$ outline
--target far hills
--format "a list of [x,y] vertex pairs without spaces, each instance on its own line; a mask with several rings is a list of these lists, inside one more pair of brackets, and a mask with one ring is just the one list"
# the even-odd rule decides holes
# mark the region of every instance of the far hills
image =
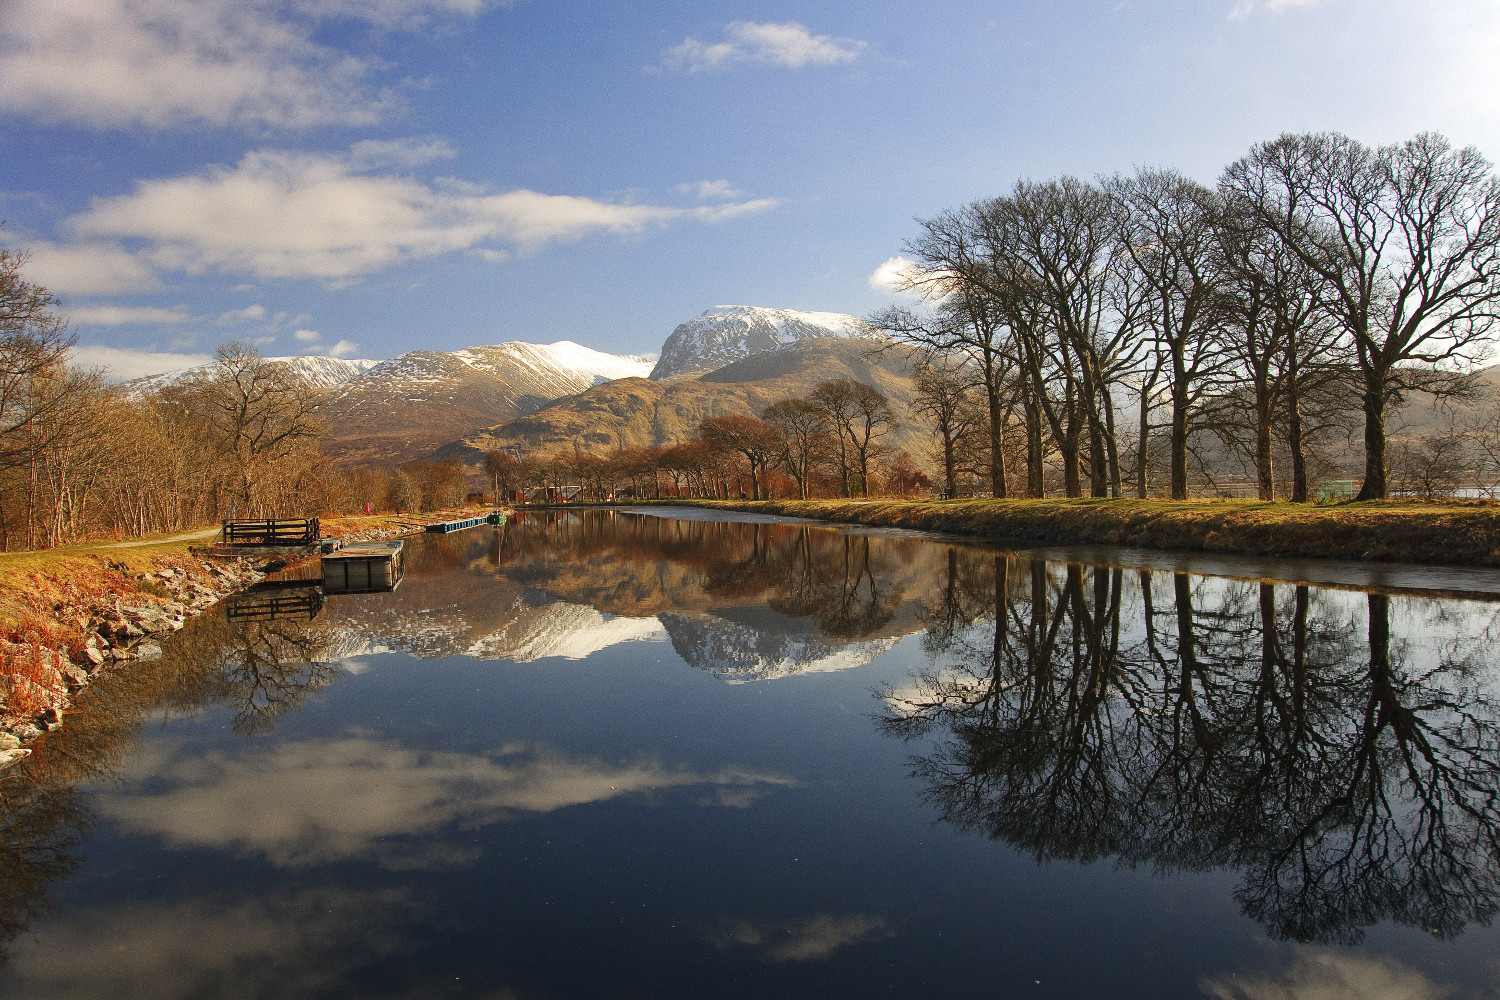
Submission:
[[[806,396],[818,382],[831,378],[848,377],[874,386],[886,395],[897,415],[910,414],[913,391],[911,349],[862,338],[823,337],[800,340],[780,349],[755,354],[703,374],[674,376],[666,379],[627,378],[605,383],[503,424],[476,431],[436,451],[434,457],[476,463],[487,449],[514,447],[535,455],[577,450],[602,454],[621,448],[672,445],[688,439],[703,418],[736,414],[757,415],[769,404],[793,396]],[[921,436],[909,421],[893,434],[888,443],[895,448],[918,449]]]

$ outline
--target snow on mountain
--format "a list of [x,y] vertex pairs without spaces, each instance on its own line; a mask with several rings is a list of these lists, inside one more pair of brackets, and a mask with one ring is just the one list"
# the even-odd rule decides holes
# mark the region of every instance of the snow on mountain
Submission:
[[840,313],[810,312],[749,306],[727,305],[716,307],[677,327],[663,345],[659,359],[649,378],[657,380],[680,374],[709,371],[758,353],[775,350],[805,339],[833,337],[846,338],[880,338],[880,332],[855,316]]
[[454,352],[412,351],[382,362],[336,389],[320,410],[332,435],[329,450],[352,461],[397,461],[415,457],[478,428],[495,425],[532,412],[553,401],[619,378],[648,375],[655,357],[607,354],[565,340],[547,346],[518,342],[468,347]]
[[588,606],[559,602],[527,611],[495,632],[480,638],[464,651],[466,655],[483,660],[506,659],[521,663],[552,657],[580,660],[604,649],[626,642],[663,639],[667,634],[657,617],[638,618],[607,616]]
[[[301,379],[316,388],[334,388],[355,379],[378,365],[380,361],[365,359],[346,359],[318,356],[284,356],[265,359],[287,366]],[[123,383],[127,391],[142,392],[189,380],[209,372],[213,366],[205,365],[196,367],[134,379]]]

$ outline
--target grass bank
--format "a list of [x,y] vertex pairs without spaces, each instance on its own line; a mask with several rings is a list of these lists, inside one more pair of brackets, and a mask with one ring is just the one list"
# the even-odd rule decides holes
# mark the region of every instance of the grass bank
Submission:
[[[177,534],[111,542],[98,542],[35,551],[0,553],[0,769],[30,751],[21,747],[43,732],[61,725],[74,693],[117,662],[160,656],[159,641],[222,597],[262,580],[265,558],[206,560],[192,550],[212,541],[218,529],[201,529]],[[443,514],[389,515],[321,519],[322,534],[354,541],[395,537],[419,531]]]
[[1028,546],[1094,544],[1246,555],[1421,563],[1462,566],[1500,566],[1500,505],[1483,502],[1426,503],[1403,501],[1375,501],[1324,506],[1248,500],[1207,500],[1181,501],[1090,498],[926,501],[883,499],[862,500],[662,501],[658,503],[766,513],[864,525],[904,528],[980,537],[1008,544]]

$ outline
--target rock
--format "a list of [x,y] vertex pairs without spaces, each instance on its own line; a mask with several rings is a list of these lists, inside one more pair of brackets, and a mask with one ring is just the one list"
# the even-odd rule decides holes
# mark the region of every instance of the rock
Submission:
[[0,750],[0,771],[12,766],[19,761],[30,755],[32,751],[30,749],[14,748]]
[[94,647],[90,647],[84,650],[84,658],[92,668],[96,668],[101,665],[105,660],[105,654],[99,649]]
[[54,706],[46,709],[38,716],[37,721],[38,726],[45,730],[61,726],[63,718],[63,709]]
[[144,635],[144,631],[131,622],[126,622],[115,629],[114,634],[115,638],[119,641],[127,641],[140,638]]
[[12,727],[12,732],[24,743],[32,740],[43,732],[41,728],[29,721],[24,721]]
[[76,689],[87,684],[89,679],[87,671],[78,665],[68,664],[63,671],[69,682],[71,687]]
[[159,571],[159,576],[165,579],[173,579],[177,574],[176,570],[170,567],[165,567]]
[[146,642],[138,646],[135,651],[136,655],[141,659],[147,660],[160,658],[163,654],[162,647],[154,643]]
[[9,733],[0,733],[0,750],[7,750],[19,748],[21,744],[21,740]]

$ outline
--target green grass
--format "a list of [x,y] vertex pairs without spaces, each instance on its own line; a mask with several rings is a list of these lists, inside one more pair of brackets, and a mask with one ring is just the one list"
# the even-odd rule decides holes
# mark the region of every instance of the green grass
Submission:
[[953,500],[673,501],[658,502],[762,512],[848,523],[906,528],[981,537],[1022,545],[1100,544],[1222,553],[1466,565],[1500,566],[1500,506],[1481,502],[1427,503],[1407,501],[1374,501],[1328,505],[1252,500],[1153,500],[1084,498],[1076,499]]

